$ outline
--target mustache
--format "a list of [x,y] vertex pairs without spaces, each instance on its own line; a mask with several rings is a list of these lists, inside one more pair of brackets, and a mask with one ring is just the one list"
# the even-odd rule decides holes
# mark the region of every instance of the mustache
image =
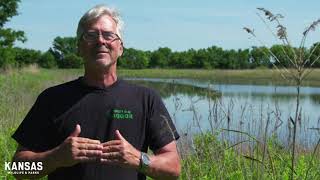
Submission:
[[95,48],[95,52],[100,53],[100,52],[105,53],[110,53],[111,52],[111,48],[106,44],[99,44],[101,45],[97,45]]
[[111,50],[108,48],[97,48],[95,51],[95,52],[100,53],[110,53]]

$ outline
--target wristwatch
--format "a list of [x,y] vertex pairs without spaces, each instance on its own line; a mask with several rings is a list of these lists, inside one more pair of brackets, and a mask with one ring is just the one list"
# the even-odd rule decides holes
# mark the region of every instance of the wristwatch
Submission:
[[146,172],[149,167],[151,162],[150,163],[150,159],[149,157],[146,153],[142,152],[141,151],[140,164],[139,171],[144,173],[145,172]]

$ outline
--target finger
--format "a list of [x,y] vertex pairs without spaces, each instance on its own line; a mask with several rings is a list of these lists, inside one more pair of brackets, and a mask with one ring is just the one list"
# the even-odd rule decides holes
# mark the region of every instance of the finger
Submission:
[[106,146],[118,145],[122,143],[122,141],[120,140],[113,140],[106,142],[102,144],[104,148]]
[[96,144],[100,144],[102,143],[98,140],[88,139],[90,138],[77,137],[76,141],[79,143],[85,143]]
[[102,159],[119,159],[119,157],[121,157],[120,153],[118,152],[111,152],[109,153],[102,153],[101,156]]
[[102,154],[102,151],[98,150],[80,150],[77,155],[77,157],[83,157],[81,156],[90,157],[96,157],[100,158]]
[[119,130],[117,130],[115,131],[116,137],[116,139],[121,140],[125,140],[125,139],[121,134]]
[[79,124],[77,124],[74,130],[74,131],[69,135],[73,137],[78,137],[79,136],[81,132],[81,128]]
[[79,156],[78,158],[77,156],[75,160],[78,162],[95,162],[100,161],[100,158],[98,157],[91,157],[83,156]]
[[112,164],[112,165],[116,164],[120,164],[122,162],[118,159],[102,159],[104,158],[100,159],[100,162],[106,164]]
[[103,147],[102,151],[103,153],[112,152],[117,152],[121,150],[122,146],[123,145],[110,145],[112,146],[107,146]]
[[83,150],[102,150],[103,148],[104,147],[100,144],[91,144],[85,143],[81,143],[78,145],[78,149]]

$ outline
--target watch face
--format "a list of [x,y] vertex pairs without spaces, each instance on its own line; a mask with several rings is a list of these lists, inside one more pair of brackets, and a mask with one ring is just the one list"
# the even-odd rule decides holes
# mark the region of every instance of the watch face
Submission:
[[142,160],[143,164],[148,166],[150,164],[150,160],[147,154],[143,153],[141,159],[142,157]]

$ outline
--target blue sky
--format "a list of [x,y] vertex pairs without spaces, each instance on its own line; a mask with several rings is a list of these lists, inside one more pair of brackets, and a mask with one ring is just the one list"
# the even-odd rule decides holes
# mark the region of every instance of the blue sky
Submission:
[[[268,46],[279,42],[276,41],[256,14],[257,12],[256,7],[263,7],[270,10],[274,13],[280,13],[286,17],[282,21],[287,28],[289,37],[294,46],[298,46],[303,30],[320,17],[320,0],[259,0],[230,0],[226,1],[204,0],[168,0],[154,1],[150,0],[120,1],[112,0],[108,1],[94,0],[22,0],[19,5],[19,15],[12,18],[10,22],[6,24],[6,27],[25,31],[28,40],[25,44],[17,43],[16,45],[22,47],[45,51],[49,49],[52,45],[53,39],[58,36],[64,37],[75,36],[78,21],[85,12],[90,8],[98,4],[106,4],[119,9],[125,22],[124,38],[125,46],[143,50],[154,50],[160,47],[168,47],[176,51],[183,51],[191,48],[195,49],[206,48],[214,45],[227,49],[240,49],[249,48],[254,45],[259,45],[254,38],[249,39],[249,35],[242,29],[245,26],[253,28],[260,39],[266,42]],[[320,41],[320,25],[317,30],[311,33],[307,40],[306,45],[309,46],[313,43]]]

